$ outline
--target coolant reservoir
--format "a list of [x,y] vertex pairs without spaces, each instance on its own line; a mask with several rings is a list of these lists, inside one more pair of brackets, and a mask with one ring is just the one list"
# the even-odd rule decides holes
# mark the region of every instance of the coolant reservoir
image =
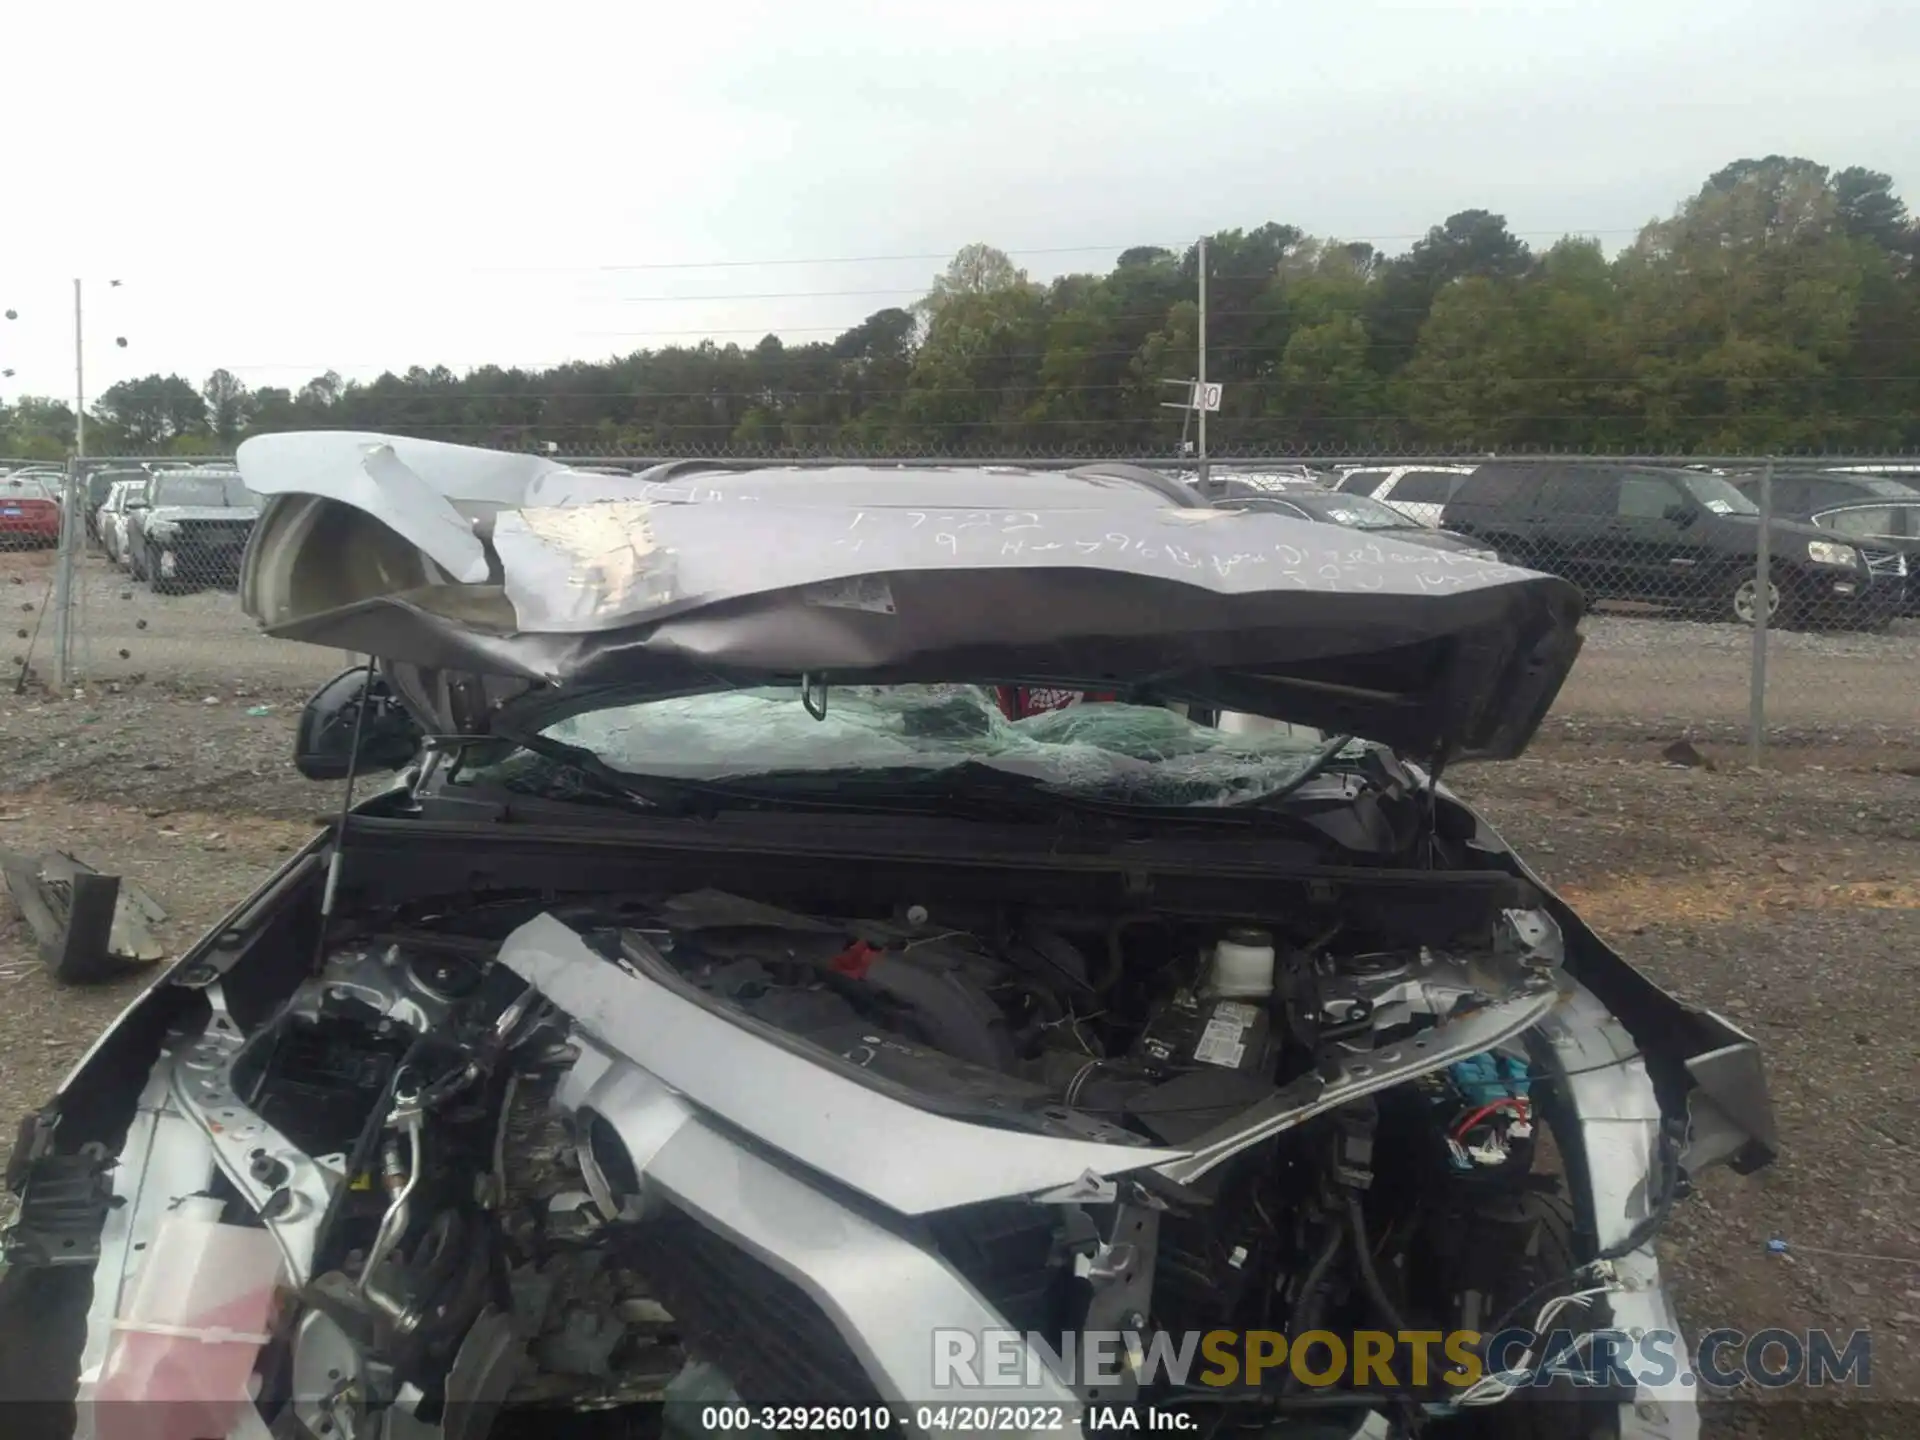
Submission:
[[1271,934],[1257,929],[1237,928],[1230,931],[1216,944],[1206,990],[1210,996],[1225,998],[1265,998],[1272,994],[1274,984],[1275,952]]
[[93,1397],[96,1440],[191,1440],[228,1435],[249,1399],[249,1382],[267,1330],[281,1268],[281,1252],[267,1230],[221,1223],[222,1201],[197,1195],[183,1200],[160,1224],[113,1329]]

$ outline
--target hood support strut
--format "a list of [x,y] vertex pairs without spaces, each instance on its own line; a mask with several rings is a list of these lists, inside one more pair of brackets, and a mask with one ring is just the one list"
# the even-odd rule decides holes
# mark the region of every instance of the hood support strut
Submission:
[[341,805],[328,864],[317,931],[313,966],[316,973],[324,966],[332,919],[335,909],[348,821],[351,813],[363,732],[376,673],[376,658],[369,654],[365,668],[366,679],[361,688],[355,714],[347,772],[344,779]]

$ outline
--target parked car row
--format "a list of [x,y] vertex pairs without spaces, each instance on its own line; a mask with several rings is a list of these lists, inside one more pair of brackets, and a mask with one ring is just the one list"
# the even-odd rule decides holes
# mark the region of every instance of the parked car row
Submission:
[[156,594],[174,594],[211,587],[230,588],[237,583],[241,558],[258,515],[259,502],[232,467],[168,468],[135,474],[111,472],[106,493],[89,523],[107,557],[136,579],[148,582]]
[[[59,543],[67,483],[67,465],[38,462],[15,466],[0,466],[0,547],[52,547]],[[101,524],[109,499],[124,481],[130,489],[161,473],[216,472],[237,477],[237,469],[231,460],[160,459],[147,461],[127,461],[95,466],[85,470],[81,511],[87,538],[111,554]]]
[[1770,571],[1763,603],[1757,577],[1760,474],[1727,475],[1697,467],[1658,467],[1583,461],[1546,460],[1472,465],[1414,465],[1348,468],[1334,481],[1339,493],[1381,501],[1424,525],[1472,538],[1514,563],[1578,582],[1590,600],[1644,601],[1752,625],[1764,606],[1770,621],[1877,629],[1920,605],[1920,587],[1910,576],[1920,554],[1920,491],[1896,475],[1840,470],[1787,470],[1774,473],[1766,548]]
[[[1792,468],[1773,472],[1766,548],[1770,571],[1763,600],[1756,572],[1761,474],[1577,460],[1350,466],[1332,470],[1293,464],[1215,466],[1210,501],[1225,508],[1268,511],[1510,562],[1570,579],[1593,601],[1624,599],[1752,625],[1764,607],[1770,621],[1878,629],[1899,614],[1920,612],[1920,467]],[[162,594],[233,583],[259,506],[230,462],[164,461],[102,467],[86,477],[86,530],[109,558]],[[65,471],[42,465],[0,475],[0,544],[57,544]],[[1186,491],[1198,475],[1154,473],[1156,484]]]

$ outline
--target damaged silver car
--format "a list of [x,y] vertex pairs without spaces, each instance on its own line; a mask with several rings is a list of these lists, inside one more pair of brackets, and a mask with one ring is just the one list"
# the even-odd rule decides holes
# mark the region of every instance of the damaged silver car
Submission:
[[[7,1181],[20,1200],[0,1296],[0,1389],[13,1435],[435,1440],[653,1433],[662,1396],[687,1427],[896,1429],[902,1433],[1092,1433],[1131,1403],[1191,1412],[1182,1424],[1303,1436],[1688,1436],[1698,1428],[1692,1370],[1577,1372],[1594,1336],[1677,1331],[1652,1241],[1702,1168],[1766,1164],[1775,1132],[1755,1041],[1655,986],[1602,943],[1440,779],[1451,763],[1520,753],[1576,659],[1579,596],[1561,579],[1290,517],[1213,508],[1149,471],[669,466],[635,477],[579,473],[544,459],[385,436],[326,432],[249,440],[239,466],[265,505],[242,571],[242,601],[269,633],[374,657],[316,694],[299,726],[299,765],[346,787],[342,816],[135,1000],[20,1133]],[[1445,1362],[1342,1372],[1327,1352],[1358,1332],[1448,1337]],[[1309,1366],[1184,1363],[1218,1332],[1319,1350]],[[398,778],[352,804],[355,774]],[[1548,1376],[1545,1330],[1572,1332]]]

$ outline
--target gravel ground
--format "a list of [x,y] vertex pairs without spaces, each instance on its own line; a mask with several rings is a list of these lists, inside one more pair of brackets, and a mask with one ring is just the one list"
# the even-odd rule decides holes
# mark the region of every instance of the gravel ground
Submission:
[[[1742,627],[1644,615],[1592,614],[1582,624],[1586,644],[1553,712],[1561,720],[1659,719],[1671,725],[1704,728],[1708,733],[1745,732],[1750,708],[1753,632]],[[1769,631],[1766,700],[1769,725],[1788,732],[1816,731],[1872,740],[1890,733],[1920,734],[1920,620],[1901,620],[1888,633]]]
[[[1813,761],[1788,774],[1755,774],[1707,746],[1721,770],[1679,769],[1640,758],[1576,758],[1550,744],[1551,756],[1461,771],[1456,782],[1610,943],[1673,992],[1726,1014],[1764,1044],[1783,1145],[1780,1161],[1753,1178],[1712,1171],[1674,1217],[1664,1246],[1686,1327],[1870,1329],[1874,1335],[1874,1387],[1879,1404],[1861,1408],[1797,1404],[1811,1392],[1791,1392],[1754,1413],[1720,1414],[1714,1434],[1916,1435],[1920,1430],[1920,1211],[1920,1169],[1920,1043],[1912,1024],[1920,1005],[1920,778],[1894,770],[1848,770]],[[1774,1237],[1798,1248],[1776,1257],[1765,1246]]]
[[[1590,648],[1683,656],[1704,652],[1731,652],[1745,660],[1751,653],[1752,630],[1734,624],[1697,621],[1664,615],[1605,612],[1590,614],[1584,627]],[[1769,629],[1770,654],[1832,658],[1859,658],[1897,664],[1920,664],[1920,619],[1906,618],[1894,622],[1884,633],[1836,630]]]
[[[339,652],[273,640],[242,614],[233,591],[218,588],[177,595],[157,595],[97,554],[89,553],[78,562],[73,620],[75,670],[90,684],[155,682],[189,688],[225,685],[237,674],[258,682],[315,685],[341,668]],[[9,641],[8,674],[26,658],[30,647],[36,674],[51,674],[54,622],[40,619],[49,606],[55,558],[52,551],[0,553],[0,604],[14,622],[3,635]]]
[[[1913,1159],[1920,1123],[1920,766],[1907,751],[1809,743],[1787,753],[1788,770],[1749,772],[1736,749],[1701,743],[1714,769],[1673,767],[1658,760],[1669,734],[1656,724],[1598,735],[1563,723],[1518,763],[1459,767],[1451,777],[1627,957],[1683,996],[1723,1010],[1765,1043],[1785,1153],[1757,1178],[1712,1172],[1672,1220],[1665,1249],[1688,1326],[1872,1328],[1876,1396],[1910,1402],[1855,1408],[1767,1403],[1756,1412],[1718,1411],[1712,1434],[1914,1435],[1920,1400],[1920,1208]],[[184,946],[260,880],[338,804],[338,788],[299,781],[286,759],[300,692],[256,684],[205,700],[151,690],[62,702],[0,701],[9,762],[0,783],[0,844],[27,850],[60,847],[139,880],[170,912],[161,933],[172,948]],[[27,930],[8,913],[0,925],[0,1107],[12,1113],[39,1102],[141,982],[77,992],[54,988],[33,958]],[[1765,1250],[1775,1236],[1797,1247],[1782,1257]]]

